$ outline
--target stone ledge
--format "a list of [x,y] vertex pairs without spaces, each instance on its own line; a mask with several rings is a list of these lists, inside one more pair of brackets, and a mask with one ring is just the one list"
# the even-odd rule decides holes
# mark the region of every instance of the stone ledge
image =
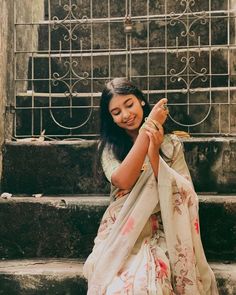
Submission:
[[18,194],[32,194],[36,193],[53,194],[81,194],[108,193],[110,186],[103,176],[99,178],[94,174],[96,169],[96,155],[97,143],[94,141],[69,141],[20,142],[9,142],[5,142],[3,155],[2,191],[6,191]]
[[[83,265],[81,261],[73,259],[39,259],[35,260],[31,259],[32,260],[9,260],[0,262],[0,284],[1,286],[0,295],[19,295],[17,294],[25,295],[53,295],[62,294],[64,292],[68,295],[81,295],[86,294],[87,287],[87,283],[82,274],[82,267]],[[232,295],[236,294],[236,264],[210,263],[211,267],[215,273],[219,289],[220,295]]]
[[[53,197],[47,196],[41,198],[25,197],[16,197],[6,200],[0,198],[0,257],[10,259],[21,258],[44,257],[72,257],[85,258],[92,251],[93,243],[101,218],[109,203],[109,198],[104,196],[75,196],[74,197],[62,196]],[[235,226],[236,206],[236,196],[230,196],[200,195],[200,207],[199,211],[200,219],[201,236],[207,257],[211,260],[217,259],[232,260],[236,258],[236,230]]]
[[0,264],[0,283],[1,287],[0,292],[1,295],[46,295],[44,294],[51,295],[64,294],[71,295],[86,294],[87,287],[87,283],[82,274],[82,268],[83,264],[79,260],[66,259],[51,259],[49,260],[41,259],[39,260],[23,260],[1,261]]
[[[52,194],[100,194],[109,193],[109,185],[104,176],[98,177],[101,173],[101,169],[100,165],[95,167],[97,152],[97,141],[80,140],[76,141],[65,141],[23,142],[25,141],[13,142],[9,141],[5,143],[3,153],[3,162],[2,191],[6,191],[17,194],[33,194],[37,193]],[[195,187],[198,192],[206,192],[231,193],[236,192],[236,138],[232,137],[225,138],[192,138],[183,140],[186,158],[193,180]],[[97,174],[92,174],[95,170],[100,172]]]

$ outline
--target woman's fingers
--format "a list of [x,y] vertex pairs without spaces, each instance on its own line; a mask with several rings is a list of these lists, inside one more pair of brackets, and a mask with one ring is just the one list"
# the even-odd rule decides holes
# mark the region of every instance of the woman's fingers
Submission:
[[163,109],[163,105],[167,104],[168,100],[165,98],[163,98],[157,102],[155,106],[158,107],[162,107]]
[[164,135],[163,127],[158,122],[159,126],[157,126],[159,127],[158,131],[155,127],[148,124],[145,125],[145,129],[146,133],[149,137],[149,138],[154,144],[159,145],[163,142],[163,133]]
[[152,110],[149,115],[149,117],[158,121],[162,124],[166,121],[167,116],[169,113],[169,111],[167,105],[166,105],[168,100],[165,98],[163,98],[155,104]]

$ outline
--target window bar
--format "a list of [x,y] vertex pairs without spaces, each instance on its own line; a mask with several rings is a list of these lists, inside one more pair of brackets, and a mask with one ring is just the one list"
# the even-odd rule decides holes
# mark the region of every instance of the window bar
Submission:
[[[228,69],[228,105],[228,133],[231,133],[231,107],[230,109],[231,101],[231,95],[230,86],[231,74],[230,76],[231,71],[230,69],[231,65],[231,61],[230,50],[228,50],[227,53],[227,57],[228,65],[227,69]],[[229,49],[230,47],[231,34],[230,25],[230,20],[231,22],[230,13],[230,0],[228,0],[227,3],[228,7],[227,5],[228,10],[227,15],[227,43]]]
[[34,95],[34,91],[35,87],[34,82],[35,84],[34,77],[34,55],[32,52],[31,56],[32,60],[31,65],[31,76],[32,84],[31,82],[32,87],[30,88],[32,88],[31,92],[32,98],[31,100],[32,104],[31,102],[32,108],[32,119],[31,117],[32,123],[32,127],[31,125],[32,129],[31,134],[34,135],[34,98],[35,100]]
[[209,105],[210,103],[209,110],[209,114],[210,114],[212,106],[212,7],[211,9],[212,5],[211,0],[209,0],[209,63],[208,61],[209,67],[209,89],[210,87],[209,94]]
[[[74,91],[73,86],[74,86],[72,77],[73,75],[73,69],[72,71],[73,64],[72,47],[72,41],[73,35],[72,22],[71,24],[72,16],[70,12],[70,16],[69,33],[69,40],[70,56],[69,61],[70,59],[69,66],[69,102],[70,114],[70,118],[72,118],[73,114],[72,107],[73,109],[73,93]],[[80,41],[81,51],[83,50],[83,43],[81,39]],[[72,9],[72,7],[71,0],[70,1],[70,9]],[[70,131],[71,134],[71,129],[69,129]],[[66,97],[66,94],[65,95]]]
[[[187,59],[187,90],[186,88],[187,94],[187,113],[189,116],[190,112],[190,105],[189,107],[190,99],[190,86],[191,88],[190,82],[191,84],[190,77],[190,55],[189,48],[190,30],[189,15],[187,14],[186,32],[187,44],[187,53],[186,51]],[[189,127],[188,128],[188,132],[190,132]],[[195,5],[195,2],[194,3]]]
[[[109,75],[108,79],[110,82],[111,78],[111,22],[109,21],[108,24],[108,53],[109,51],[108,60],[108,75]],[[110,20],[111,19],[111,15],[110,10],[111,12],[110,0],[108,0],[108,19]]]
[[168,77],[168,53],[167,48],[168,42],[167,44],[168,33],[168,29],[167,12],[167,8],[168,0],[166,0],[165,3],[165,40],[164,38],[165,46],[165,96],[168,100],[169,99],[168,92],[167,94]]
[[[51,59],[51,54],[52,46],[51,42],[52,34],[51,25],[52,27],[51,14],[51,0],[48,0],[48,17],[49,21],[48,26],[48,54],[49,72],[48,76],[49,94],[49,98],[48,96],[49,102],[49,111],[52,106],[52,84],[51,86],[52,80],[51,81],[52,76]],[[60,45],[61,47],[61,44]]]
[[[90,24],[91,40],[91,60],[91,68],[90,73],[91,71],[90,89],[91,96],[90,105],[91,111],[90,115],[94,110],[94,96],[93,79],[93,70],[94,66],[93,61],[93,43],[94,37],[93,32],[93,28],[92,24]],[[90,3],[90,15],[92,19],[93,11],[93,1],[91,0]],[[110,59],[109,62],[110,64]],[[88,78],[89,80],[89,77]]]
[[[189,14],[187,14],[186,34],[187,40],[187,64],[188,62],[187,69],[187,90],[186,88],[187,94],[187,113],[189,116],[190,112],[190,89],[191,85],[190,76],[190,53],[189,49],[190,43],[190,31],[191,29],[189,19]],[[190,133],[190,126],[187,126],[188,133]],[[191,14],[191,11],[188,6],[188,8],[190,11]],[[194,4],[196,3],[194,2],[193,2]]]
[[[13,35],[14,41],[13,39],[14,47],[14,72],[13,76],[14,80],[14,88],[13,92],[14,96],[14,106],[16,107],[17,104],[16,99],[16,89],[17,85],[16,76],[17,78],[16,69],[16,25],[17,21],[16,16],[16,0],[13,2],[13,6],[14,22],[14,37]],[[15,137],[17,134],[17,128],[16,124],[17,120],[17,112],[15,112],[15,115],[13,121],[13,132],[14,132],[13,136]]]
[[149,79],[150,71],[150,56],[149,52],[150,46],[150,30],[149,13],[149,0],[147,0],[147,6],[146,4],[147,14],[147,21],[146,19],[147,23],[147,99],[149,102],[150,98],[149,92],[150,88],[150,77]]
[[[126,46],[125,50],[126,60],[126,79],[128,76],[128,59],[129,61],[128,52],[128,34],[124,35],[126,36]],[[128,2],[130,0],[126,0],[126,13],[125,17],[127,17],[129,13]]]
[[[132,75],[132,30],[131,32],[127,34],[128,38],[128,47],[129,57],[128,74],[128,78],[130,79]],[[129,8],[128,17],[129,15],[131,19],[132,17],[132,0],[129,0],[129,6],[128,10]]]

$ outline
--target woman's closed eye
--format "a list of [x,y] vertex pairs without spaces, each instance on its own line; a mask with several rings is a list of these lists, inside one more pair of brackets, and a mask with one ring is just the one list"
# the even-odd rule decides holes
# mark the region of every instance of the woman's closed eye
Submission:
[[122,112],[119,110],[115,111],[112,111],[112,115],[115,116],[117,116]]
[[133,106],[133,103],[129,104],[128,103],[127,107],[130,108]]

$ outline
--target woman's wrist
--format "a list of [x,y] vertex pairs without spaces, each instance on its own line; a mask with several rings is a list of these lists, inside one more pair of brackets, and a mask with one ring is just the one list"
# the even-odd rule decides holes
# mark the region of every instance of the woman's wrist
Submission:
[[143,124],[141,126],[139,130],[140,133],[144,128],[145,130],[145,127],[149,124],[150,124],[157,130],[159,130],[158,123],[157,121],[149,117],[146,117]]

